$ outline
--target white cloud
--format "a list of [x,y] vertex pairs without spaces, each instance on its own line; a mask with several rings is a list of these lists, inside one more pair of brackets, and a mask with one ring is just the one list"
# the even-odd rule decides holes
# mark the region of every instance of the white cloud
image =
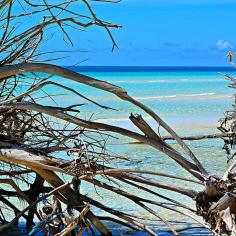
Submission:
[[233,47],[233,46],[230,42],[223,40],[218,40],[216,44],[217,49],[221,51],[229,49],[232,49]]

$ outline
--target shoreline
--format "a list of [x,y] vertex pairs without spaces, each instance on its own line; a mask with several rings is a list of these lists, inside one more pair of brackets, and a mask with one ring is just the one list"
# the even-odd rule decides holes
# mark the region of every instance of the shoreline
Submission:
[[[221,117],[217,118],[216,116],[200,116],[192,117],[188,116],[185,116],[181,117],[165,117],[163,118],[165,122],[178,132],[183,133],[183,134],[190,133],[190,135],[192,131],[197,131],[197,134],[200,134],[204,131],[209,132],[209,134],[213,133],[217,131],[217,125],[220,118]],[[107,119],[98,119],[94,121],[98,122],[102,122],[101,123],[105,122],[111,125],[121,126],[125,128],[130,128],[136,130],[137,130],[132,124],[129,119],[130,118],[111,118]],[[148,122],[151,127],[157,127],[157,123],[149,116],[143,116],[144,119]]]

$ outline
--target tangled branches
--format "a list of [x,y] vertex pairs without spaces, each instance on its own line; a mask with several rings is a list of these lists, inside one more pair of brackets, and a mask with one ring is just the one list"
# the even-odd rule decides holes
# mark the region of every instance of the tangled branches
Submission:
[[[234,160],[233,159],[235,155],[235,151],[236,133],[236,128],[235,121],[236,115],[235,104],[236,98],[234,95],[234,100],[233,109],[225,112],[225,116],[224,118],[220,120],[220,126],[217,128],[224,134],[229,134],[230,132],[230,136],[226,138],[224,138],[224,147],[222,147],[226,150],[228,157],[228,161]],[[225,74],[226,79],[230,81],[229,87],[235,89],[236,87],[236,81],[234,77],[228,74]],[[231,59],[231,57],[230,56],[230,61],[235,68],[235,65],[233,61],[232,63],[233,58],[233,54]]]
[[[113,235],[104,222],[109,221],[136,230],[144,230],[151,235],[157,234],[144,223],[141,217],[99,201],[93,196],[81,193],[81,185],[87,183],[96,189],[102,189],[133,203],[164,223],[174,235],[178,235],[178,230],[161,214],[159,209],[164,209],[190,218],[202,226],[206,227],[217,233],[235,234],[235,180],[234,165],[230,166],[222,177],[210,173],[186,144],[169,125],[164,122],[153,110],[133,98],[122,88],[64,68],[47,63],[39,63],[45,52],[40,52],[40,48],[45,41],[45,37],[54,25],[62,32],[66,43],[74,44],[66,28],[73,27],[78,30],[95,25],[106,30],[112,41],[114,48],[115,42],[109,29],[121,27],[116,24],[109,23],[98,18],[87,0],[73,1],[69,0],[57,3],[49,3],[45,0],[34,3],[28,0],[20,1],[5,0],[0,3],[1,27],[0,51],[1,55],[0,64],[0,119],[1,123],[0,132],[0,202],[4,209],[0,211],[0,231],[6,231],[12,228],[23,219],[31,235],[38,231],[42,231],[56,235],[79,235],[82,231],[87,230],[93,233],[97,231],[104,235]],[[137,170],[133,168],[119,168],[115,165],[117,161],[125,162],[129,159],[113,154],[107,147],[108,140],[115,142],[121,135],[145,144],[172,160],[190,176],[181,176],[148,170]],[[131,113],[129,117],[130,122],[136,127],[138,131],[95,121],[92,113],[88,115],[86,110],[90,104],[105,113],[109,109],[117,110],[83,94],[76,84],[113,94],[117,98],[134,105],[137,110],[149,115],[161,129],[165,130],[178,145],[178,149],[173,146],[147,123],[142,115]],[[55,92],[60,91],[73,94],[74,100],[63,106],[56,101]],[[196,202],[197,209],[169,193],[177,193]],[[24,18],[37,16],[40,20],[36,24],[32,21],[30,26],[19,23]],[[77,12],[77,3],[87,8],[88,16]],[[132,189],[138,189],[153,198],[134,195]],[[171,179],[173,182],[159,181],[159,177]],[[23,210],[16,201],[27,205]],[[23,11],[14,11],[14,7],[17,7]],[[176,181],[184,181],[184,185]],[[198,220],[200,215],[204,221]],[[71,84],[63,83],[70,80]],[[53,90],[46,90],[50,86]],[[161,189],[167,190],[164,194]],[[9,218],[8,211],[12,213]],[[97,208],[101,214],[97,214]]]

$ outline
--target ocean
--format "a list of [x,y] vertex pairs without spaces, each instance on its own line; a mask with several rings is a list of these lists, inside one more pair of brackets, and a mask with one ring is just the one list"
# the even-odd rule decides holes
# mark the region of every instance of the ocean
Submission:
[[[223,74],[228,74],[235,75],[233,68],[217,67],[124,67],[78,67],[73,69],[92,77],[109,82],[126,89],[129,94],[146,105],[150,107],[182,136],[217,133],[217,122],[224,116],[224,112],[232,108],[234,90],[227,87],[230,82],[226,80]],[[160,153],[147,146],[133,145],[125,145],[130,140],[124,137],[119,137],[119,141],[115,140],[111,141],[109,148],[115,153],[129,157],[134,162],[119,162],[115,165],[128,168],[143,169],[157,171],[188,177],[189,175],[172,160]],[[143,114],[143,116],[156,131],[158,127],[150,117],[129,103],[120,100],[113,95],[83,86],[80,91],[94,100],[98,101],[104,105],[117,109],[117,111],[105,111],[102,109],[97,109],[93,110],[93,119],[97,121],[119,126],[133,130],[136,130],[129,120],[129,116],[130,112]],[[224,150],[222,150],[223,140],[203,140],[187,142],[196,155],[211,173],[222,174],[226,166],[226,155]],[[112,207],[144,216],[150,219],[149,223],[158,231],[166,229],[160,222],[153,222],[156,218],[122,197],[118,197],[106,191],[98,190],[102,197],[97,198]],[[192,223],[195,225],[192,220],[186,217],[178,216],[166,210],[155,208],[176,224],[178,229]],[[191,205],[195,204],[179,194],[173,193],[163,190],[158,190],[158,192],[168,196],[175,196],[180,201],[187,202]],[[148,196],[135,188],[133,193],[142,196]],[[91,110],[86,107],[85,117],[88,118],[87,112],[91,114]],[[200,190],[200,187],[187,184],[191,188]],[[179,181],[175,181],[182,186],[186,186],[186,183]],[[164,178],[156,177],[157,180],[166,181]],[[167,182],[176,182],[167,178]],[[84,191],[88,193],[87,184]],[[194,235],[198,235],[194,229]],[[95,190],[92,195],[96,195]],[[149,196],[151,200],[154,196]],[[91,109],[95,109],[92,105]]]
[[[232,68],[224,67],[71,67],[71,69],[95,78],[109,82],[126,89],[129,94],[138,100],[151,108],[171,126],[180,136],[191,135],[210,134],[219,132],[217,129],[217,122],[223,117],[226,110],[232,109],[234,89],[228,88],[229,81],[226,80],[223,74],[227,74],[236,75]],[[58,88],[48,87],[43,90],[49,94],[57,94],[57,96],[53,97],[53,101],[49,99],[39,100],[41,104],[47,104],[54,103],[58,105],[67,106],[74,104],[86,103],[80,107],[80,117],[123,127],[132,130],[136,130],[129,120],[129,116],[131,112],[141,114],[152,127],[158,131],[159,127],[149,116],[139,109],[128,103],[123,101],[111,94],[66,80],[54,76],[51,80],[61,83],[74,89],[101,104],[114,108],[116,110],[105,110],[90,104],[75,95]],[[131,145],[126,143],[133,141],[125,137],[117,136],[118,139],[111,139],[108,143],[108,147],[112,152],[124,157],[128,157],[131,161],[115,161],[113,166],[124,168],[129,168],[147,170],[158,171],[181,176],[190,177],[185,171],[169,158],[147,146],[143,145]],[[110,192],[96,188],[88,184],[82,184],[82,191],[83,193],[93,197],[109,206],[125,212],[132,213],[148,218],[148,224],[162,235],[167,235],[165,226],[148,213],[141,208],[136,206],[131,202]],[[187,142],[193,151],[206,168],[212,173],[221,175],[227,166],[226,161],[226,152],[222,150],[223,144],[223,140],[202,140]],[[165,209],[151,206],[172,221],[177,228],[183,228],[187,226],[197,226],[191,218],[177,215]],[[162,194],[173,197],[191,206],[195,203],[180,194],[164,190],[158,190],[152,187],[150,189],[157,191]],[[164,181],[201,190],[201,186],[181,181],[167,180],[162,177],[153,177],[153,178]],[[138,189],[132,189],[132,193],[141,196],[153,199],[153,196],[145,193]],[[189,231],[186,235],[203,235],[205,232],[194,229]],[[112,225],[115,231],[125,233],[125,229]],[[129,235],[139,235],[136,233],[128,232]],[[96,213],[101,214],[101,211],[94,209]],[[161,199],[155,198],[157,201]]]

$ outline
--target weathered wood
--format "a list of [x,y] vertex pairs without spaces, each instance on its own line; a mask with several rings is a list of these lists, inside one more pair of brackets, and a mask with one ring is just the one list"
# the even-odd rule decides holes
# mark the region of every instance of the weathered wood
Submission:
[[[81,212],[79,216],[79,217],[76,218],[72,223],[67,226],[67,228],[63,229],[62,232],[59,233],[54,236],[65,236],[69,234],[81,221],[89,210],[89,208],[87,205]],[[80,232],[81,233],[84,231]]]
[[[185,136],[181,136],[182,141],[183,140],[190,141],[198,140],[211,139],[219,139],[224,138],[231,137],[235,135],[234,133],[217,133],[215,134],[207,134],[201,135]],[[161,137],[162,139],[162,140],[166,141],[170,140],[174,140],[174,138],[170,136],[165,136]],[[125,143],[128,144],[133,145],[144,144],[143,142],[127,142],[129,143]]]
[[181,146],[195,163],[198,167],[202,173],[202,174],[207,175],[207,171],[203,167],[199,161],[188,147],[182,140],[174,131],[171,127],[166,124],[160,117],[149,108],[143,104],[130,97],[127,92],[123,89],[119,87],[106,82],[94,79],[88,76],[83,75],[64,68],[63,68],[49,64],[37,63],[28,63],[26,64],[20,64],[12,66],[7,66],[0,68],[0,79],[3,79],[7,77],[19,74],[23,72],[43,72],[56,75],[93,87],[112,93],[119,97],[121,99],[130,102],[143,110],[153,117],[162,127],[168,131],[171,135]]
[[37,104],[29,103],[13,103],[15,104],[1,106],[0,109],[4,110],[11,107],[17,110],[32,110],[40,112],[51,116],[56,117],[69,122],[80,126],[85,128],[104,131],[108,131],[120,134],[140,141],[146,143],[151,146],[167,155],[177,162],[180,165],[192,174],[192,175],[201,180],[203,179],[203,175],[195,164],[189,161],[177,151],[172,149],[156,140],[151,139],[139,134],[129,130],[115,126],[97,122],[87,121],[70,115],[63,112],[58,111],[58,109],[54,109],[49,107],[45,107],[41,105]]
[[[130,200],[135,204],[162,221],[169,227],[173,234],[177,235],[178,231],[174,227],[162,214],[148,205],[154,205],[188,217],[202,225],[195,215],[201,216],[209,225],[214,232],[234,235],[236,229],[234,220],[236,211],[235,198],[236,185],[235,162],[231,164],[222,177],[210,174],[206,168],[183,140],[198,140],[218,138],[224,138],[225,147],[232,158],[232,151],[235,144],[235,111],[228,114],[226,120],[222,121],[220,129],[223,133],[219,134],[202,135],[181,137],[156,113],[149,107],[133,98],[122,88],[107,82],[96,79],[59,66],[43,63],[34,63],[42,55],[38,51],[44,40],[44,35],[49,35],[47,29],[54,25],[62,32],[64,37],[69,43],[74,44],[64,25],[68,25],[79,29],[96,25],[105,29],[108,33],[114,48],[116,44],[108,28],[117,28],[121,26],[100,20],[87,0],[79,1],[87,8],[88,16],[78,13],[73,1],[67,0],[55,3],[48,3],[44,0],[36,2],[24,1],[26,11],[15,13],[14,8],[20,2],[5,0],[0,3],[0,9],[1,17],[0,22],[2,33],[0,40],[1,65],[0,70],[0,163],[2,167],[0,171],[0,185],[7,184],[11,186],[13,190],[0,189],[0,201],[9,209],[14,211],[15,217],[7,224],[4,213],[0,210],[1,231],[16,224],[21,217],[25,218],[28,226],[32,225],[34,217],[38,217],[42,227],[52,230],[55,235],[66,235],[83,219],[83,223],[93,233],[95,228],[103,235],[112,235],[112,231],[102,222],[108,220],[135,229],[139,228],[151,235],[157,235],[154,231],[140,221],[139,217],[107,206],[80,192],[81,181],[86,181],[96,187],[104,189]],[[48,100],[38,101],[39,97],[35,94],[48,86],[58,87],[73,94],[102,109],[106,110],[115,108],[103,105],[98,101],[89,98],[76,89],[58,82],[51,81],[51,75],[59,76],[61,80],[67,80],[111,93],[116,97],[133,105],[139,110],[151,116],[157,126],[165,130],[169,136],[163,136],[155,131],[157,127],[151,127],[141,115],[131,113],[130,121],[138,128],[137,132],[121,127],[93,121],[92,116],[87,119],[82,119],[83,114],[79,116],[80,107],[85,104],[76,102],[66,108],[60,105],[48,104]],[[145,144],[163,153],[186,171],[190,172],[192,179],[184,176],[146,170],[133,170],[133,166],[128,169],[114,168],[114,164],[118,158],[106,150],[107,139],[118,135],[137,140],[136,144]],[[43,18],[36,23],[16,31],[14,23],[26,16],[32,17],[39,13]],[[157,191],[165,188],[166,194],[175,192],[192,199],[196,204],[196,210],[185,202],[176,199],[172,196],[166,196]],[[27,207],[21,212],[11,201],[11,196],[26,200]],[[159,199],[147,199],[144,194],[137,196],[132,192],[132,188],[136,188]],[[112,216],[96,216],[88,205],[98,208]],[[46,202],[42,209],[37,208],[37,203],[54,195],[52,204]],[[172,179],[171,183],[160,181],[146,176],[154,176]],[[73,178],[71,186],[67,184],[60,177],[63,173],[68,178]],[[177,149],[166,141],[173,140],[181,147]],[[235,88],[235,79],[231,76],[226,76],[231,82],[231,87]],[[173,182],[178,180],[183,183],[190,182],[189,188]],[[31,187],[26,190],[21,188],[20,181]],[[64,226],[64,231],[58,234],[58,225]],[[80,216],[72,216],[72,209],[75,209]],[[232,64],[234,52],[228,55]],[[46,94],[45,99],[53,98],[53,95]],[[65,221],[64,217],[68,217],[73,221]],[[83,224],[78,234],[85,229]],[[23,85],[26,85],[26,90],[22,92]],[[126,156],[119,160],[129,160]],[[165,203],[158,200],[163,198]],[[46,196],[39,196],[43,192]],[[48,185],[44,186],[44,180]],[[227,123],[232,120],[232,124]]]

